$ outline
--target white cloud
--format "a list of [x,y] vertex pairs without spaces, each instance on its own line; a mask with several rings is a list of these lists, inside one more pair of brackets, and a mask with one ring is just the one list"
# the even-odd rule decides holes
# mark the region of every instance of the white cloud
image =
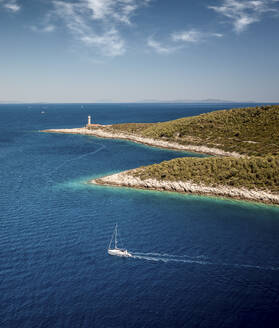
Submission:
[[261,20],[263,15],[269,12],[276,12],[279,10],[274,7],[274,3],[278,2],[278,0],[221,0],[222,4],[218,6],[209,6],[209,8],[224,16],[228,18],[232,21],[235,31],[239,33],[245,30],[250,24],[255,23]]
[[149,38],[147,42],[147,45],[158,53],[161,54],[169,54],[175,51],[176,49],[176,48],[169,46],[165,46],[160,43],[161,42],[156,41],[152,38]]
[[223,34],[219,33],[216,33],[204,32],[194,29],[190,29],[192,30],[185,30],[177,32],[172,33],[171,36],[172,41],[176,42],[193,43],[197,43],[205,40],[211,37],[223,37]]
[[19,11],[21,8],[21,7],[17,2],[16,0],[5,0],[7,1],[2,1],[3,3],[3,7],[7,10],[14,13]]
[[[218,38],[222,38],[224,35],[221,33],[211,33],[211,36],[214,36]],[[278,0],[278,1],[279,1],[279,0]]]
[[84,43],[90,46],[92,45],[98,47],[102,48],[102,51],[105,55],[110,56],[115,56],[122,55],[125,51],[125,44],[124,42],[119,35],[119,33],[115,30],[113,29],[101,35],[96,35],[92,34],[91,36],[83,36],[81,39]]
[[171,39],[174,41],[192,42],[194,42],[192,43],[198,42],[201,40],[202,36],[201,32],[200,32],[196,30],[188,30],[190,31],[186,31],[176,32],[171,35]]
[[211,37],[215,37],[219,38],[223,37],[223,34],[219,33],[216,33],[204,32],[194,29],[190,29],[192,30],[186,30],[172,33],[171,36],[171,40],[175,42],[181,42],[197,43],[205,40]]
[[92,18],[97,20],[112,19],[121,22],[125,23],[130,24],[131,15],[135,12],[139,5],[137,1],[133,0],[105,0],[87,0],[83,1],[87,4],[87,6],[91,11]]
[[131,18],[139,8],[144,6],[148,4],[151,0],[81,0],[80,3],[87,7],[91,11],[91,15],[94,20],[106,20],[124,23],[131,24]]
[[44,26],[40,28],[40,27],[33,25],[29,28],[32,28],[30,29],[36,32],[43,32],[48,33],[52,32],[57,28],[53,25],[51,24]]
[[44,32],[53,32],[55,30],[55,26],[53,25],[49,25],[45,26],[42,30]]
[[154,40],[153,37],[150,37],[147,42],[148,46],[155,50],[158,54],[169,54],[174,52],[184,47],[186,43],[198,43],[202,42],[211,37],[220,38],[224,35],[220,33],[203,32],[195,29],[190,29],[172,33],[168,39],[164,44],[161,42]]
[[126,50],[125,42],[120,32],[119,27],[121,25],[131,25],[131,21],[132,17],[140,7],[147,5],[152,0],[80,0],[75,2],[71,2],[59,0],[54,0],[53,3],[55,9],[54,14],[63,20],[67,28],[74,36],[78,40],[87,46],[93,48],[98,52],[106,56],[116,56],[124,54]]

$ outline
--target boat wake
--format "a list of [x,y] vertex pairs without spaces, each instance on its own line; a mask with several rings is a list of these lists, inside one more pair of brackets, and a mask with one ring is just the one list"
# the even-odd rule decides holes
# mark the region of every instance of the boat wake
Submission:
[[203,255],[198,256],[180,255],[175,255],[164,253],[149,253],[131,252],[133,258],[137,259],[141,259],[151,261],[155,261],[160,262],[158,261],[165,262],[175,262],[188,263],[209,264],[213,264],[213,263],[206,261],[207,257]]
[[132,258],[142,260],[168,263],[169,262],[174,262],[190,264],[208,265],[217,266],[231,267],[243,269],[250,269],[270,271],[279,271],[279,267],[271,266],[264,266],[245,264],[230,263],[222,262],[214,262],[209,260],[206,256],[202,255],[198,256],[180,255],[175,255],[163,253],[147,253],[131,252]]
[[62,163],[54,168],[51,172],[52,175],[55,171],[56,171],[60,169],[66,165],[70,163],[81,159],[82,158],[86,157],[90,155],[94,155],[106,148],[106,146],[102,145],[98,148],[98,149],[92,152],[86,153],[76,157],[72,159],[67,160]]
[[101,144],[100,147],[92,152],[86,153],[71,159],[65,161],[55,167],[48,172],[45,173],[44,176],[47,181],[47,183],[53,184],[56,182],[54,181],[53,181],[52,177],[54,173],[62,168],[63,168],[72,162],[74,162],[81,159],[85,157],[94,155],[103,150],[107,148],[105,145]]

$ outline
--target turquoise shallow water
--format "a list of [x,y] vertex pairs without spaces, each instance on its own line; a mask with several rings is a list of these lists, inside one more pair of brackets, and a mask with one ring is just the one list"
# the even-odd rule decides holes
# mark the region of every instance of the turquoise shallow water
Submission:
[[[183,116],[197,114],[218,108],[230,108],[231,104],[215,105],[155,105],[0,105],[0,158],[1,162],[0,181],[0,327],[278,327],[279,287],[279,209],[275,207],[214,198],[88,185],[87,181],[91,178],[188,154],[153,148],[128,142],[73,135],[42,134],[37,131],[45,128],[75,127],[84,123],[88,114],[105,123],[132,121],[161,121]],[[123,244],[135,255],[131,260],[111,257],[105,253],[116,221],[118,223]]]

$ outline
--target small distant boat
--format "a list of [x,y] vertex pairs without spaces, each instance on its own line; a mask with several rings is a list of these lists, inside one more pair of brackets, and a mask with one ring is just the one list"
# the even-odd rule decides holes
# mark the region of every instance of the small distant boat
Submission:
[[[117,224],[116,224],[108,249],[108,254],[110,255],[122,257],[132,257],[132,254],[127,251],[127,249],[119,248],[118,247],[118,239],[117,241],[118,228]],[[113,242],[114,244],[114,248],[112,248]]]
[[41,111],[41,114],[45,114],[45,111]]

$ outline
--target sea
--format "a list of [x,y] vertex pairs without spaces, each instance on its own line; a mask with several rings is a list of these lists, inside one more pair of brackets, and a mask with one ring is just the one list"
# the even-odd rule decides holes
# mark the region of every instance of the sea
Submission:
[[[160,149],[121,140],[102,139],[90,136],[42,133],[42,129],[80,127],[86,124],[88,114],[95,123],[107,124],[129,122],[158,122],[234,107],[244,107],[256,104],[144,104],[0,104],[0,328],[85,327],[149,327],[156,328],[187,327],[231,327],[259,328],[279,327],[279,207],[212,197],[92,185],[87,182],[91,179],[133,168],[185,156],[203,157],[205,155]],[[128,259],[108,255],[107,250],[116,222],[119,230],[119,241],[133,256]]]

